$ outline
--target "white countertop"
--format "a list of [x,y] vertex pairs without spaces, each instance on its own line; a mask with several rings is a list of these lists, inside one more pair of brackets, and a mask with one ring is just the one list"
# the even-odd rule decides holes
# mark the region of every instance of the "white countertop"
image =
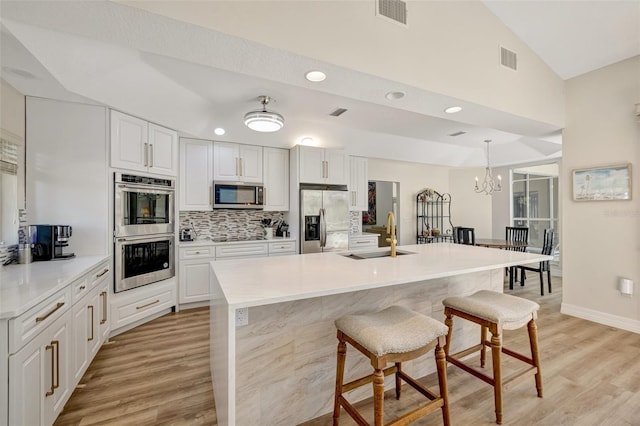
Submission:
[[296,241],[296,238],[288,237],[274,237],[270,239],[245,240],[239,241],[219,241],[205,240],[183,241],[179,241],[179,247],[211,246],[224,245],[242,244],[251,243],[264,243],[275,242],[292,241]]
[[0,319],[16,317],[73,282],[77,278],[88,272],[102,262],[110,258],[106,254],[97,256],[85,256],[64,260],[34,262],[29,264],[8,265],[0,268]]
[[[350,259],[339,253],[321,253],[250,259],[251,265],[247,267],[248,260],[230,260],[212,263],[213,271],[231,308],[250,307],[350,292],[488,270],[552,259],[551,256],[446,243],[398,246],[399,250],[414,252],[415,254],[360,260]],[[387,247],[371,251],[389,251]]]

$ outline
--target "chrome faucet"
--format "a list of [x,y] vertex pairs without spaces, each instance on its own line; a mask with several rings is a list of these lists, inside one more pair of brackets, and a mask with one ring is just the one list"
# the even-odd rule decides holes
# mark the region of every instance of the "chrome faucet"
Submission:
[[396,257],[396,248],[397,244],[396,231],[395,217],[392,211],[389,211],[387,216],[386,229],[387,234],[391,237],[387,238],[386,237],[386,241],[390,243],[391,257]]

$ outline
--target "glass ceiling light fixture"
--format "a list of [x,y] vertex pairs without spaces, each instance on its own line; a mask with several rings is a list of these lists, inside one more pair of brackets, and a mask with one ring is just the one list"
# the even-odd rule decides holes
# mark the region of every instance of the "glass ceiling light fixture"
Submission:
[[284,125],[284,120],[283,116],[275,112],[270,112],[266,110],[266,106],[272,99],[268,96],[258,96],[258,100],[262,103],[262,110],[257,110],[249,112],[244,116],[244,124],[252,130],[260,132],[274,132],[280,130]]
[[501,177],[499,174],[496,179],[493,177],[492,170],[490,165],[489,152],[489,145],[491,141],[488,139],[484,141],[487,145],[487,165],[485,169],[485,176],[483,181],[481,185],[479,185],[479,180],[477,176],[475,178],[475,193],[485,193],[487,196],[495,192],[499,192],[502,190],[501,183]]

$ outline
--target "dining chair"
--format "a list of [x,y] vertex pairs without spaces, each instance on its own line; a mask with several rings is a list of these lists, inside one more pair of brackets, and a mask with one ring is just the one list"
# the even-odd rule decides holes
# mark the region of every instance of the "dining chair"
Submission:
[[[538,272],[540,277],[540,286],[541,296],[544,296],[544,287],[543,272],[547,271],[548,293],[552,292],[550,268],[550,260],[539,262],[538,268],[522,265],[518,267],[521,272],[521,285],[524,285],[526,277],[524,270]],[[554,247],[554,229],[544,229],[543,244],[541,254],[546,255],[551,255]]]
[[454,242],[458,244],[475,245],[475,229],[468,227],[454,227]]
[[[514,227],[506,226],[505,239],[508,242],[525,243],[519,246],[507,248],[508,250],[524,252],[526,251],[526,244],[528,240],[529,227]],[[510,289],[513,290],[513,282],[517,280],[517,266],[505,268],[505,274],[510,274]],[[521,275],[526,274],[522,270]],[[523,280],[522,275],[520,280]]]

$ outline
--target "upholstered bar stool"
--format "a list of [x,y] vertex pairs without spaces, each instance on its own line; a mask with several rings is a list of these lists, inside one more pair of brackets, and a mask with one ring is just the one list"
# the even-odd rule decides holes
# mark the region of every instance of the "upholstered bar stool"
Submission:
[[[541,369],[538,350],[536,318],[539,304],[522,298],[486,290],[482,290],[466,297],[450,297],[443,300],[445,318],[445,323],[448,327],[447,343],[445,347],[446,359],[453,364],[481,379],[494,387],[494,394],[496,422],[501,425],[503,415],[502,392],[503,386],[518,378],[531,374],[535,374],[535,381],[538,397],[543,397]],[[481,325],[481,335],[480,344],[450,355],[450,344],[452,336],[454,315]],[[531,358],[503,347],[502,346],[502,330],[513,330],[519,328],[527,324],[530,346]],[[493,375],[489,376],[464,363],[459,359],[480,349],[480,365],[484,369],[486,358],[485,346],[490,346],[492,355]],[[501,353],[511,356],[531,366],[527,369],[516,373],[503,380],[501,366]],[[486,341],[487,329],[492,333],[491,341]]]
[[[368,425],[367,421],[345,397],[345,393],[364,385],[373,382],[374,406],[374,426],[383,426],[384,407],[384,377],[395,373],[395,385],[396,399],[400,399],[402,379],[430,400],[426,403],[395,420],[392,425],[405,425],[440,408],[445,426],[450,424],[449,416],[445,354],[444,349],[447,327],[438,321],[400,306],[392,306],[379,312],[370,314],[344,316],[335,321],[338,341],[336,382],[333,421],[338,426],[341,406],[360,425]],[[406,374],[402,369],[402,362],[414,359],[426,353],[434,347],[439,385],[440,395],[434,393]],[[346,342],[369,358],[374,371],[374,373],[343,385],[346,353]],[[386,368],[388,363],[394,363],[392,367]]]

